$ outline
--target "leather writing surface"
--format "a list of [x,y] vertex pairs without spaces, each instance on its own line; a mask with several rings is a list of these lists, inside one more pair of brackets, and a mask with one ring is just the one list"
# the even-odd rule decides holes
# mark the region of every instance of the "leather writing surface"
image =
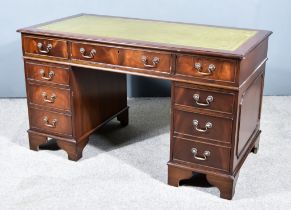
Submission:
[[238,48],[250,38],[254,36],[258,31],[253,30],[238,29],[188,24],[167,22],[144,20],[92,15],[84,15],[80,16],[69,18],[45,25],[39,27],[39,29],[57,32],[96,36],[98,37],[115,38],[131,40],[142,41],[157,43],[177,45],[192,47],[205,48],[220,50],[234,51]]

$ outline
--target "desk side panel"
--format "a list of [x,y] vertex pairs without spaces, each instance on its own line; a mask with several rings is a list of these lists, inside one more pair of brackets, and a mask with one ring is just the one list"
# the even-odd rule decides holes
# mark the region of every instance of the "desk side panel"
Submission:
[[126,74],[121,74],[76,67],[72,67],[71,74],[72,97],[74,124],[73,126],[75,138],[81,140],[103,123],[119,112],[127,107],[126,78]]
[[265,61],[267,57],[268,43],[268,39],[265,39],[250,52],[247,54],[245,58],[241,60],[239,71],[239,86],[241,85],[253,75],[251,74],[255,74],[258,69],[259,66]]
[[245,90],[240,93],[238,107],[238,118],[236,138],[233,149],[233,170],[234,172],[238,171],[250,152],[257,144],[259,140],[260,130],[260,118],[261,112],[262,96],[264,80],[264,66],[260,67],[261,73],[258,77],[253,80],[251,84]]

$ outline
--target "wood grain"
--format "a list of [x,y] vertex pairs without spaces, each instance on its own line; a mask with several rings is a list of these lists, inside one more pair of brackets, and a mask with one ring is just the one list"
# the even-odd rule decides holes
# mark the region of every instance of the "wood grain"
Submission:
[[[230,199],[234,196],[235,186],[241,167],[251,151],[257,152],[259,146],[260,132],[260,121],[264,76],[267,57],[269,31],[259,30],[236,49],[232,51],[228,50],[203,48],[196,46],[185,46],[162,42],[156,43],[140,40],[77,34],[59,31],[50,31],[43,28],[44,24],[18,30],[22,33],[23,54],[25,59],[25,71],[30,127],[28,131],[31,150],[38,150],[39,145],[47,142],[48,138],[54,138],[59,146],[68,153],[68,159],[76,161],[82,157],[82,152],[88,141],[90,134],[117,116],[122,126],[129,124],[126,88],[126,74],[136,75],[168,80],[172,81],[171,101],[170,154],[170,159],[168,163],[168,185],[179,186],[181,180],[191,178],[194,172],[205,174],[208,182],[219,189],[221,198]],[[43,102],[42,92],[46,92],[48,96],[57,95],[56,102],[47,104]],[[46,53],[39,50],[44,51],[50,43],[53,47]],[[206,125],[209,121],[213,125],[206,130]],[[207,104],[207,99],[210,95],[213,100]],[[47,78],[51,71],[55,72],[51,78]],[[192,98],[195,94],[199,94],[199,99]],[[193,125],[193,120],[198,120],[198,125]],[[204,151],[209,151],[209,155],[204,157]],[[197,154],[193,154],[193,148],[197,148]],[[37,43],[43,44],[40,50]],[[217,27],[220,31],[226,28]],[[51,123],[57,118],[56,124]],[[81,14],[73,17],[85,16]],[[162,22],[155,22],[158,26]],[[229,42],[224,38],[223,42]],[[191,26],[200,27],[196,24]]]
[[[118,49],[109,46],[103,45],[90,44],[82,42],[72,42],[71,45],[72,52],[71,53],[71,57],[72,59],[89,61],[91,62],[95,62],[109,64],[118,64]],[[95,55],[91,58],[85,58],[80,51],[81,47],[85,50],[84,55],[90,57],[90,53],[93,49],[94,50],[96,51],[96,55]]]
[[[174,135],[186,135],[190,137],[201,138],[201,140],[206,142],[211,141],[220,141],[226,143],[231,143],[232,125],[232,120],[227,118],[212,116],[187,111],[183,110],[175,109],[173,110],[174,118]],[[210,122],[213,126],[205,132],[197,131],[196,128],[203,130],[205,130],[206,124]],[[193,120],[196,120],[200,123],[195,127],[193,124]]]
[[[231,83],[235,83],[236,81],[236,65],[235,61],[228,60],[224,60],[212,58],[208,58],[200,56],[194,56],[182,55],[177,57],[177,65],[176,74],[192,77],[196,78],[200,80],[209,80],[214,82],[219,81],[217,82],[222,81]],[[203,75],[196,70],[198,69],[195,69],[195,64],[198,63],[201,65],[201,72],[205,74],[205,73],[209,73],[208,69],[210,64],[215,66],[215,70],[209,75]]]
[[[68,73],[69,67],[67,66],[53,64],[49,64],[44,62],[38,63],[40,62],[30,61],[29,60],[25,62],[25,66],[27,77],[28,80],[33,81],[41,82],[43,83],[56,85],[55,84],[65,85],[69,85],[69,71]],[[53,71],[53,75],[50,80],[43,79],[43,75],[41,73],[42,69],[44,72],[44,77],[49,77],[49,73]]]
[[[67,44],[66,40],[50,39],[51,38],[41,37],[27,36],[23,36],[23,44],[24,54],[33,54],[39,56],[51,57],[55,57],[64,58],[64,59],[68,58],[67,45]],[[51,51],[50,49],[47,53],[43,53],[39,50],[38,45],[39,42],[43,45],[42,50],[46,51],[47,46],[50,44],[52,45]]]
[[[66,136],[72,136],[72,125],[71,116],[62,114],[56,112],[48,111],[43,111],[45,110],[31,108],[29,112],[30,122],[30,127],[33,129],[40,130],[46,133],[52,133],[57,135]],[[45,116],[46,117],[48,118],[48,124],[52,124],[52,120],[57,120],[55,127],[48,127],[44,121]]]
[[[44,106],[62,110],[69,111],[71,110],[70,95],[70,91],[69,89],[65,89],[57,88],[31,83],[29,83],[28,88],[28,99],[29,103]],[[46,101],[49,100],[50,102]]]
[[[205,88],[200,86],[201,87],[195,87],[187,85],[184,83],[175,83],[173,99],[176,106],[177,105],[185,106],[197,109],[208,110],[223,113],[233,114],[235,95],[235,94],[231,92],[222,92],[221,90]],[[197,101],[194,99],[194,95],[198,95],[200,97]],[[207,97],[212,97],[213,101],[209,102],[207,101]],[[198,104],[201,103],[202,105]]]
[[[191,141],[183,139],[175,138],[174,141],[173,160],[180,160],[192,163],[215,168],[228,172],[229,170],[230,149],[226,147],[221,147],[210,145],[212,144],[203,143],[196,141]],[[197,152],[197,157],[201,157],[204,158],[203,154],[205,151],[209,151],[211,155],[204,160],[200,160],[196,159],[191,151],[194,148],[196,148],[198,153]]]

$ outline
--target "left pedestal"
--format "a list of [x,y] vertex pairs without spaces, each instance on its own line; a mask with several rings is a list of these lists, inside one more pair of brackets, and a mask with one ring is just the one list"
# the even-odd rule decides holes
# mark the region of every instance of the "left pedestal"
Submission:
[[83,68],[74,67],[47,62],[42,62],[25,59],[25,65],[26,87],[30,128],[28,132],[30,149],[37,151],[40,145],[45,144],[49,138],[55,139],[59,147],[68,153],[68,159],[76,161],[82,157],[82,152],[88,141],[90,134],[115,117],[120,121],[122,125],[127,125],[128,119],[128,113],[126,87],[126,75]]

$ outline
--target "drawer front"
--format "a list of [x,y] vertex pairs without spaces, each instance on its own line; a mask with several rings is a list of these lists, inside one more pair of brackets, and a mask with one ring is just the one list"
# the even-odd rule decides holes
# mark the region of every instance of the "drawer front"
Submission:
[[69,69],[65,67],[61,66],[57,66],[53,65],[53,66],[42,64],[32,63],[26,62],[26,71],[27,77],[29,80],[33,80],[40,81],[48,83],[57,84],[69,85]]
[[169,73],[170,73],[171,69],[171,54],[156,52],[150,51],[146,51],[129,49],[125,49],[121,51],[120,52],[120,65],[125,66],[136,68],[162,72]]
[[78,42],[72,42],[71,45],[71,50],[72,50],[71,54],[71,58],[77,60],[82,60],[107,64],[118,64],[118,49],[111,47],[100,45],[90,44]]
[[66,115],[53,112],[36,109],[30,108],[29,112],[30,116],[30,127],[33,129],[37,129],[45,131],[49,133],[67,135],[71,136],[72,135],[71,116]]
[[52,108],[66,110],[70,110],[70,90],[68,89],[62,89],[44,86],[29,83],[27,87],[28,89],[28,99],[30,103],[34,104],[41,105]]
[[232,120],[230,119],[205,115],[189,112],[178,110],[174,110],[174,133],[180,134],[197,138],[201,138],[202,141],[208,142],[209,140],[218,141],[226,143],[231,143],[232,124]]
[[54,57],[68,59],[67,43],[65,40],[61,40],[45,38],[36,37],[24,36],[23,39],[23,44],[24,54],[31,54],[43,56],[49,56]]
[[207,144],[202,143],[193,141],[184,140],[176,138],[174,139],[173,158],[173,159],[201,165],[211,167],[222,170],[227,171],[229,171],[230,149],[230,148]]
[[192,87],[187,87],[175,86],[174,89],[174,100],[175,104],[180,105],[210,110],[220,112],[231,114],[233,113],[234,103],[234,94],[232,93],[225,93],[217,92],[210,90],[205,90]]
[[201,79],[210,80],[221,81],[235,83],[236,72],[235,65],[235,61],[206,58],[197,56],[192,56],[182,55],[177,57],[177,67],[176,74],[187,76],[194,77]]

